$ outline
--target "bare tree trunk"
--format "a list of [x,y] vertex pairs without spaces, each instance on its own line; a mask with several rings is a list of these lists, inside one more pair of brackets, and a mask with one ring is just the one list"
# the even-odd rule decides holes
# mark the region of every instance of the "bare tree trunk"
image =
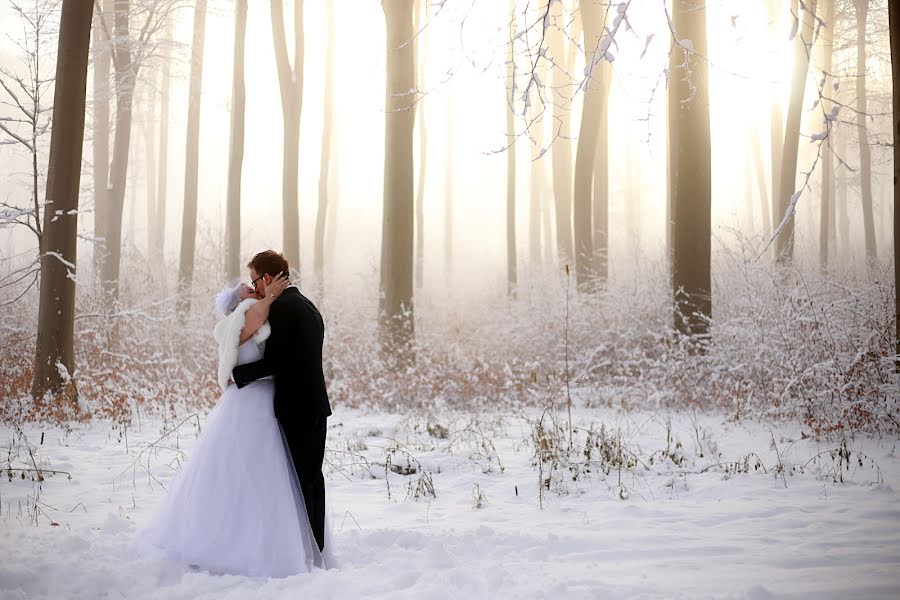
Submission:
[[295,274],[295,280],[299,281],[300,267],[299,210],[298,202],[299,134],[300,117],[302,107],[304,38],[303,31],[303,0],[294,0],[294,65],[292,70],[288,56],[283,11],[283,0],[271,0],[271,14],[276,62],[278,72],[284,124],[283,139],[283,177],[282,182],[283,204],[283,252]]
[[[137,208],[137,193],[135,184],[126,189],[126,204],[124,208],[127,219],[127,223],[126,234],[123,241],[125,245],[130,244],[136,249],[135,221],[135,215]],[[137,145],[130,145],[128,164],[137,166],[139,162]],[[138,102],[138,108],[140,108],[140,102]]]
[[891,229],[892,215],[891,207],[892,193],[890,181],[892,178],[887,172],[877,174],[878,188],[878,192],[877,196],[880,210],[879,223],[880,228],[879,235],[881,239],[880,247],[887,251],[885,260],[890,261],[890,250],[892,233]]
[[751,141],[756,179],[759,194],[760,208],[763,230],[767,236],[772,232],[771,218],[771,206],[769,202],[768,188],[765,176],[765,169],[763,165],[762,153],[758,131],[754,128],[751,133]]
[[329,175],[331,164],[332,115],[334,110],[333,91],[334,49],[334,8],[332,2],[326,2],[326,9],[326,68],[323,94],[324,112],[321,147],[320,171],[318,185],[318,205],[316,219],[314,245],[314,268],[317,281],[324,288],[324,264],[326,221],[328,214]]
[[893,150],[893,215],[894,229],[893,233],[894,247],[895,301],[895,359],[896,369],[900,372],[900,292],[900,231],[900,185],[900,158],[897,151],[900,134],[900,32],[900,0],[888,0],[890,45],[891,49],[893,118],[892,119],[894,145]]
[[75,282],[78,207],[85,115],[87,73],[93,5],[79,0],[64,0],[60,19],[52,129],[45,203],[38,324],[33,378],[31,392],[33,399],[40,401],[51,395],[55,402],[71,405],[77,401],[77,390],[72,375],[75,369],[74,340]]
[[670,124],[670,111],[668,107],[672,101],[673,93],[672,86],[669,85],[667,91],[667,109],[665,113],[666,141],[666,203],[665,226],[665,258],[669,272],[669,283],[672,283],[673,232],[673,191],[675,187],[675,175],[673,158],[670,149],[674,147],[675,141],[674,136],[676,132]]
[[[830,232],[831,226],[830,218],[833,213],[834,195],[834,171],[831,133],[833,128],[830,122],[826,121],[825,125],[828,133],[822,152],[822,191],[820,207],[819,254],[820,268],[822,272],[827,271],[828,267]],[[826,98],[831,95],[828,91],[833,61],[834,47],[833,35],[835,18],[834,0],[823,0],[824,8],[823,13],[826,26],[820,30],[819,48],[821,55],[820,65],[824,75],[822,87],[826,91],[823,100],[823,112],[828,116],[831,112],[833,103]]]
[[93,158],[94,212],[94,249],[93,253],[94,275],[98,280],[102,263],[102,255],[106,250],[104,225],[109,219],[107,207],[107,190],[109,179],[110,95],[110,41],[105,32],[109,26],[104,27],[102,22],[111,13],[112,0],[103,0],[102,11],[94,16],[93,35],[93,136],[92,140]]
[[745,193],[744,209],[745,213],[745,223],[746,231],[751,231],[755,228],[755,224],[753,204],[754,199],[753,184],[753,172],[752,157],[749,152],[745,157],[745,180],[743,185]]
[[673,291],[675,310],[674,319],[676,328],[680,333],[704,339],[709,336],[709,321],[712,313],[711,290],[711,153],[707,49],[706,0],[675,0],[672,18],[676,40],[691,40],[691,51],[684,50],[677,41],[670,54],[669,124],[671,131],[669,151],[671,155],[674,187],[672,193]]
[[[543,122],[538,121],[532,123],[531,130],[533,139],[530,160],[529,209],[529,234],[528,238],[529,258],[529,266],[528,271],[534,279],[539,277],[541,272],[542,260],[541,226],[543,198],[546,178],[545,173],[546,163],[543,162],[543,158],[538,158],[543,149],[544,140],[543,129]],[[532,114],[531,119],[537,118],[536,114]]]
[[157,213],[156,206],[157,191],[155,133],[157,89],[154,83],[148,90],[146,122],[143,129],[145,141],[146,161],[146,221],[147,243],[147,258],[150,265],[154,264],[153,256],[155,247],[154,236],[157,226],[155,222]]
[[576,284],[579,290],[588,291],[595,279],[594,266],[594,244],[592,232],[592,187],[603,99],[603,76],[610,66],[599,47],[604,28],[603,17],[605,9],[598,3],[591,0],[580,0],[579,4],[584,34],[584,48],[589,78],[583,94],[583,108],[575,162],[573,205]]
[[867,262],[877,261],[877,249],[874,222],[872,185],[871,152],[866,123],[867,116],[866,63],[867,59],[866,30],[869,0],[855,0],[857,27],[857,66],[856,83],[858,136],[860,149],[860,156],[861,200],[863,215],[864,234]]
[[242,165],[244,153],[245,111],[246,98],[244,64],[248,4],[247,0],[235,0],[235,26],[233,56],[233,77],[227,193],[226,222],[225,275],[230,280],[239,277],[241,269],[241,195]]
[[553,192],[555,203],[557,249],[559,260],[562,264],[568,264],[574,259],[572,235],[572,156],[570,107],[565,105],[570,98],[562,92],[570,82],[570,75],[572,71],[570,67],[572,53],[567,47],[564,27],[568,14],[566,7],[559,3],[562,8],[561,13],[554,15],[557,26],[549,31],[551,56],[558,67],[551,71],[553,92],[556,96],[552,104],[553,126],[551,133],[552,144],[550,149],[552,161]]
[[[529,129],[532,139],[530,167],[529,204],[529,271],[533,282],[537,281],[542,277],[544,266],[543,250],[548,249],[542,241],[545,216],[545,197],[547,190],[547,164],[543,159],[545,152],[545,124],[540,104],[531,105],[528,115]],[[538,14],[549,15],[549,0],[538,0],[536,7]],[[531,45],[525,37],[528,45],[529,63],[534,65]]]
[[[837,192],[836,211],[838,236],[840,240],[840,245],[841,255],[845,257],[845,260],[850,258],[852,251],[850,239],[850,229],[848,203],[848,190],[849,184],[848,180],[849,174],[847,167],[843,165],[839,165],[838,169],[837,184]],[[847,154],[848,137],[845,130],[841,130],[838,134],[837,138],[839,155],[842,160],[846,160]]]
[[452,88],[448,88],[446,120],[447,126],[447,143],[445,165],[444,240],[445,280],[452,288],[453,242],[454,188],[454,140],[453,103]]
[[509,39],[507,57],[507,80],[510,87],[510,96],[503,99],[506,106],[506,133],[509,146],[507,150],[506,213],[507,282],[507,294],[511,297],[516,296],[517,280],[516,216],[516,165],[514,107],[515,103],[515,80],[516,76],[514,42],[516,28],[515,11],[515,0],[509,0]]
[[[415,240],[416,246],[415,269],[415,286],[417,290],[422,288],[424,277],[424,200],[427,169],[427,123],[425,111],[425,97],[420,95],[417,108],[418,118],[419,144],[418,185],[417,183]],[[427,58],[426,40],[427,32],[424,28],[429,14],[430,0],[422,0],[415,3],[415,25],[417,33],[416,41],[417,75],[417,84],[420,89],[425,87],[425,66]]]
[[[789,263],[793,260],[794,237],[794,210],[796,201],[795,188],[799,148],[800,128],[804,96],[812,46],[817,0],[809,0],[804,6],[802,16],[802,27],[798,27],[798,31],[793,41],[794,49],[794,62],[791,95],[785,127],[781,172],[776,214],[780,222],[780,232],[775,241],[776,257],[778,262],[784,264]],[[792,0],[791,10],[792,18],[798,21],[801,17],[799,11],[799,0]]]
[[625,167],[626,175],[625,204],[627,234],[629,242],[629,248],[633,259],[637,263],[641,245],[641,221],[640,217],[641,205],[640,165],[639,146],[634,141],[634,130],[629,127],[626,145],[626,163]]
[[545,190],[541,197],[542,198],[541,213],[541,227],[543,252],[542,265],[552,271],[556,269],[555,262],[558,253],[554,241],[554,204],[552,188],[546,181],[546,168],[545,171]]
[[593,176],[593,243],[595,256],[594,261],[594,275],[599,283],[606,283],[608,276],[608,223],[609,201],[609,109],[609,96],[611,85],[611,72],[610,63],[604,61],[598,71],[602,90],[601,102],[599,110],[599,124]]
[[387,360],[407,364],[413,360],[412,345],[414,330],[413,305],[414,172],[413,147],[413,132],[415,120],[414,97],[407,92],[415,87],[415,45],[409,42],[413,37],[413,0],[383,0],[382,4],[386,23],[386,70],[384,199],[381,264],[380,328],[383,354]]
[[[162,84],[160,106],[160,122],[157,197],[157,211],[154,243],[158,264],[163,265],[165,257],[165,241],[166,221],[168,152],[169,101],[171,78],[171,58],[170,53],[166,52],[163,57],[162,66]],[[166,41],[170,44],[171,36],[172,22],[170,18],[166,23]],[[163,274],[162,281],[165,287],[164,269],[162,269]]]
[[[768,209],[770,224],[774,220],[780,220],[778,199],[780,196],[781,172],[783,156],[784,132],[784,120],[781,105],[780,91],[777,83],[773,83],[770,90],[771,96],[770,133],[771,189],[772,206]],[[769,42],[773,47],[781,41],[781,32],[777,29],[781,13],[782,0],[768,0],[768,17],[770,22],[769,37]],[[771,227],[767,231],[767,235],[773,232]]]
[[130,149],[134,89],[137,75],[137,66],[134,62],[130,44],[129,19],[131,8],[131,0],[114,0],[114,23],[115,39],[113,43],[113,62],[115,69],[116,97],[116,119],[112,158],[110,169],[110,178],[105,205],[108,217],[104,221],[105,252],[101,254],[101,279],[104,288],[114,299],[118,299],[122,238],[122,226]]
[[[330,164],[329,194],[329,198],[327,215],[326,219],[325,250],[326,264],[330,272],[333,272],[335,267],[335,253],[337,230],[337,210],[340,197],[339,179],[337,175],[338,167],[337,163]],[[340,155],[335,145],[337,140],[333,139],[331,151],[333,155]]]
[[178,311],[184,313],[189,309],[190,297],[189,291],[192,285],[193,277],[197,223],[200,111],[205,29],[206,11],[206,0],[197,0],[195,5],[192,43],[186,143],[184,202],[179,270],[179,288],[185,292],[178,295]]

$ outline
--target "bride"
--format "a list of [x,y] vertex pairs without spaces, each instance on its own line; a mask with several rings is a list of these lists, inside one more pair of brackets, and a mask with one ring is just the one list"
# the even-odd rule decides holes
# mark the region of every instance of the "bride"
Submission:
[[332,559],[322,556],[311,530],[297,476],[273,408],[274,383],[270,376],[239,389],[229,381],[232,367],[261,359],[270,330],[267,320],[270,306],[290,283],[285,276],[279,276],[266,288],[266,298],[260,298],[255,289],[243,283],[223,290],[216,298],[217,313],[223,317],[214,328],[219,348],[218,382],[224,393],[208,418],[204,431],[182,469],[173,479],[168,492],[148,529],[143,532],[142,541],[161,549],[173,561],[213,572],[265,577],[283,577],[332,565]]

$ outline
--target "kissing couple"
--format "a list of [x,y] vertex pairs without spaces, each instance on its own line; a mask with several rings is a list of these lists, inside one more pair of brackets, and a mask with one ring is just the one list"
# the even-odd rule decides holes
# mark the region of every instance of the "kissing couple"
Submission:
[[143,541],[163,550],[171,561],[212,572],[265,577],[280,577],[336,566],[325,522],[326,503],[323,467],[328,418],[331,414],[322,365],[324,325],[320,311],[289,281],[290,266],[282,254],[268,249],[255,255],[248,265],[250,282],[227,286],[214,299],[219,320],[213,330],[219,353],[218,381],[223,393],[208,418],[204,431],[180,472],[176,475],[149,528],[142,532]]

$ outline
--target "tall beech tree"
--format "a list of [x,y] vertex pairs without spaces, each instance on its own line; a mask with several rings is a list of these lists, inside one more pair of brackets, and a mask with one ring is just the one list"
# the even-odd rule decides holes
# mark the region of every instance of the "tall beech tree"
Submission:
[[569,16],[565,6],[561,1],[553,4],[559,7],[559,11],[553,14],[553,23],[548,31],[551,56],[555,64],[551,71],[552,89],[547,91],[553,95],[552,110],[553,122],[551,136],[553,141],[550,150],[552,162],[552,179],[556,218],[556,234],[558,258],[563,265],[570,262],[574,259],[572,233],[572,197],[573,175],[571,133],[571,109],[567,92],[574,63],[574,53],[569,47],[565,26]]
[[454,119],[452,87],[448,87],[448,91],[446,115],[446,125],[447,137],[445,153],[444,206],[444,234],[443,238],[444,246],[444,270],[446,283],[450,285],[452,273],[454,241],[454,176],[455,172],[454,163]]
[[671,158],[672,240],[674,315],[675,329],[681,333],[699,339],[707,338],[709,322],[712,312],[711,286],[711,151],[706,0],[675,0],[671,17],[675,39],[669,61],[669,153]]
[[78,211],[85,115],[87,72],[91,33],[93,4],[80,0],[63,0],[60,19],[53,115],[44,215],[37,337],[31,393],[34,400],[42,400],[50,396],[55,403],[71,405],[77,401],[77,390],[73,376],[75,369],[74,338],[76,252]]
[[628,129],[625,151],[626,155],[625,176],[626,183],[625,190],[625,202],[626,224],[628,240],[628,246],[634,260],[638,261],[641,244],[641,190],[640,167],[640,144],[635,142],[637,132],[632,128]]
[[[831,145],[832,141],[830,134],[833,126],[826,122],[829,136],[822,148],[822,183],[820,209],[819,254],[820,270],[825,271],[828,267],[830,231],[833,226],[832,222],[832,216],[834,212],[835,188],[834,181],[834,158]],[[834,52],[834,27],[835,15],[834,0],[821,0],[821,11],[826,26],[821,28],[818,41],[820,64],[823,75],[822,84],[826,92],[822,100],[822,110],[827,116],[831,113],[833,105],[829,93]]]
[[[419,143],[418,178],[417,185],[415,215],[415,289],[421,289],[424,279],[424,254],[425,242],[424,230],[425,226],[424,215],[425,187],[427,168],[427,146],[428,140],[425,107],[425,97],[420,95],[417,108]],[[425,68],[427,60],[427,32],[426,25],[429,15],[430,0],[420,0],[415,3],[416,53],[416,69],[419,88],[425,88]]]
[[592,190],[604,92],[604,84],[611,66],[606,59],[606,51],[611,43],[610,36],[604,36],[604,20],[605,8],[593,0],[580,0],[579,7],[583,29],[583,39],[587,77],[584,85],[582,117],[576,152],[573,201],[575,269],[578,290],[586,291],[590,289],[594,280],[594,243],[592,227]]
[[[130,14],[132,6],[130,0],[113,0],[113,34],[106,33],[111,40],[112,62],[114,69],[116,108],[115,131],[111,161],[109,169],[109,181],[106,187],[106,197],[98,208],[101,212],[95,216],[101,222],[103,243],[99,251],[101,266],[100,272],[102,285],[114,298],[118,298],[122,237],[122,227],[130,150],[133,100],[140,62],[133,57],[130,29]],[[108,15],[101,15],[102,26],[107,26]]]
[[794,245],[794,210],[797,199],[795,188],[799,153],[800,132],[804,97],[811,55],[816,17],[817,0],[808,0],[802,4],[802,13],[799,0],[791,0],[791,17],[795,23],[796,33],[792,42],[794,57],[790,99],[784,131],[779,190],[775,200],[775,219],[780,223],[777,227],[778,234],[775,241],[776,261],[782,264],[790,263],[793,259]]
[[271,0],[271,15],[276,65],[278,74],[283,118],[283,157],[282,180],[283,214],[282,218],[283,240],[283,252],[298,277],[300,272],[299,203],[298,187],[300,123],[304,75],[303,61],[304,55],[303,0],[294,0],[294,31],[293,68],[289,59],[285,28],[283,0]]
[[[160,264],[164,264],[164,257],[167,203],[168,171],[168,143],[169,109],[171,82],[171,58],[170,53],[167,49],[162,52],[162,62],[160,102],[159,145],[157,176],[156,228],[154,232],[154,243],[156,258]],[[172,19],[168,18],[165,22],[164,31],[165,29],[164,43],[171,45],[172,35]],[[161,278],[164,286],[166,278]]]
[[145,145],[145,156],[144,165],[145,169],[146,201],[147,251],[147,259],[153,264],[159,266],[160,262],[154,260],[156,231],[159,226],[156,222],[157,216],[157,177],[156,172],[157,168],[156,139],[156,108],[158,91],[155,74],[154,81],[146,90],[146,100],[144,124],[142,128]]
[[867,91],[867,73],[866,69],[867,55],[866,35],[869,6],[869,0],[853,0],[856,13],[857,34],[856,47],[856,112],[860,159],[859,173],[861,185],[861,204],[862,208],[866,257],[869,262],[877,260],[877,249],[874,220],[872,181],[872,167],[871,150],[868,138],[867,120],[868,116]]
[[326,2],[326,27],[327,35],[326,40],[325,61],[326,67],[323,94],[324,113],[322,130],[320,168],[318,187],[318,202],[314,238],[314,268],[317,279],[320,283],[324,283],[325,251],[325,241],[327,220],[329,215],[329,189],[330,173],[332,166],[332,146],[331,141],[334,134],[332,116],[334,109],[333,89],[334,55],[335,42],[334,37],[334,7],[332,2]]
[[98,11],[93,21],[92,51],[93,59],[92,140],[95,250],[94,248],[94,275],[99,276],[105,244],[102,241],[105,234],[105,225],[108,218],[107,202],[109,173],[110,103],[110,84],[111,62],[109,30],[109,24],[103,22],[112,12],[112,0],[103,0],[102,9]]
[[536,275],[540,274],[543,262],[542,253],[542,223],[547,185],[547,179],[546,175],[547,163],[544,159],[544,122],[538,117],[539,107],[532,107],[533,112],[530,118],[534,120],[530,129],[532,138],[530,162],[529,203],[529,222],[528,245],[529,271]]
[[507,163],[506,176],[506,240],[507,262],[507,293],[510,297],[515,296],[517,285],[516,208],[516,141],[514,111],[516,90],[515,86],[516,76],[515,49],[514,45],[516,29],[515,6],[515,0],[509,0],[509,41],[507,45],[507,57],[506,77],[509,87],[509,95],[503,99],[506,106],[506,133],[509,146],[506,152]]
[[900,372],[900,295],[898,291],[900,283],[900,184],[900,157],[897,152],[898,142],[900,138],[900,32],[900,0],[888,0],[889,20],[889,30],[892,70],[892,92],[893,114],[892,120],[893,138],[893,176],[894,262],[895,284],[895,323],[896,327],[895,341],[896,368]]
[[[782,165],[782,158],[784,139],[784,117],[781,104],[781,87],[774,79],[770,88],[770,180],[772,205],[769,212],[776,225],[780,220],[778,199],[780,194],[780,176]],[[773,49],[781,46],[784,34],[780,29],[783,0],[768,0],[767,5],[769,26],[768,31],[768,42]],[[766,233],[772,233],[771,227]]]
[[233,71],[228,174],[226,198],[225,274],[229,280],[239,276],[242,268],[240,255],[241,203],[242,166],[244,153],[245,116],[246,97],[244,63],[248,5],[247,0],[235,0],[235,24],[233,58]]
[[[110,48],[114,74],[116,109],[115,116],[115,128],[106,197],[101,204],[97,217],[101,226],[98,237],[103,240],[97,249],[99,253],[101,283],[106,291],[114,298],[118,298],[122,240],[122,229],[131,142],[133,105],[137,80],[142,66],[159,48],[156,38],[181,4],[179,0],[112,0],[112,28],[108,11],[101,13],[100,22],[104,35],[110,39]],[[135,36],[132,30],[132,13],[139,19],[134,25]]]
[[[840,253],[844,256],[850,256],[851,251],[850,236],[850,228],[848,204],[848,192],[850,172],[846,164],[840,164],[836,172],[836,205],[835,210],[837,235],[839,242]],[[846,160],[848,149],[848,137],[845,129],[836,128],[837,153],[842,160]]]
[[413,134],[415,119],[415,96],[407,92],[416,87],[416,69],[413,18],[413,0],[382,0],[386,26],[386,73],[384,174],[381,267],[380,331],[382,352],[387,360],[398,360],[402,365],[412,360],[412,344],[414,332],[413,303],[414,171],[413,148]]
[[608,277],[609,243],[608,245],[609,209],[609,98],[611,88],[612,69],[609,62],[604,61],[598,71],[600,79],[600,95],[597,137],[597,146],[595,150],[592,193],[593,197],[592,211],[593,217],[593,245],[594,259],[593,274],[598,282],[604,283]]
[[[189,288],[193,282],[194,261],[196,244],[199,161],[199,137],[202,78],[206,12],[206,0],[196,0],[194,12],[186,140],[185,177],[181,245],[178,277],[180,288]],[[183,293],[178,296],[179,311],[184,313],[189,307],[189,294]]]
[[760,208],[763,230],[767,236],[772,232],[771,218],[772,208],[769,198],[769,188],[766,178],[766,171],[763,162],[760,140],[758,130],[754,128],[751,133],[751,150],[753,154],[754,171],[756,178],[756,182],[759,194]]

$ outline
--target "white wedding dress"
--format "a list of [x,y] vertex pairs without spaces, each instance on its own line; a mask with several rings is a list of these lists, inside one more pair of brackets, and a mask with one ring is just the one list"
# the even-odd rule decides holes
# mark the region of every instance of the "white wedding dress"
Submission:
[[[322,567],[333,566],[330,559],[322,557],[311,530],[296,473],[273,408],[274,384],[273,379],[263,379],[239,389],[233,384],[227,387],[216,406],[210,413],[200,438],[179,473],[174,477],[150,527],[142,532],[142,541],[163,550],[171,560],[212,572],[264,577],[284,577]],[[245,364],[261,358],[265,342],[258,343],[256,337],[238,347],[235,364]],[[239,316],[242,324],[245,307]]]

